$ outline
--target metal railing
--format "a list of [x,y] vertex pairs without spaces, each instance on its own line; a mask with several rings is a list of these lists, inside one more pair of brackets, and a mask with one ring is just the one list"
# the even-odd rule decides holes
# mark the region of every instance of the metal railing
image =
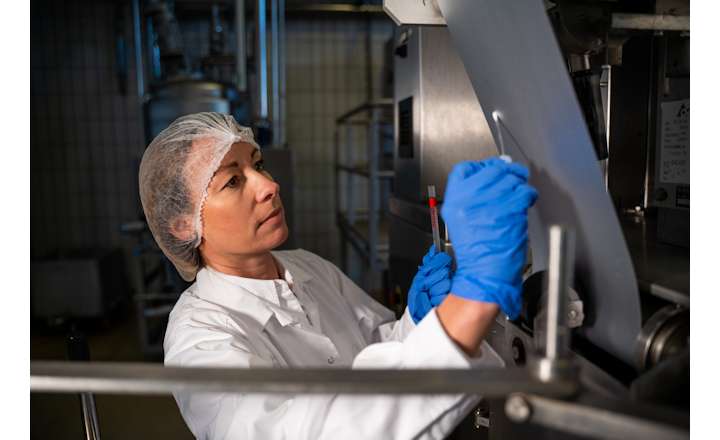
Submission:
[[510,393],[521,392],[557,397],[570,396],[576,389],[575,380],[564,380],[553,383],[545,383],[537,380],[525,369],[449,370],[362,370],[338,369],[238,369],[166,367],[160,364],[95,362],[91,363],[67,362],[33,361],[30,368],[30,391],[35,392],[91,392],[111,394],[161,395],[176,392],[217,392],[301,394],[481,394],[487,397],[504,397]]
[[[379,228],[381,204],[380,183],[382,179],[393,179],[394,171],[379,169],[380,139],[380,126],[394,123],[392,118],[383,118],[381,114],[382,110],[393,106],[393,99],[379,99],[367,102],[345,113],[336,120],[337,129],[335,135],[335,175],[337,192],[336,197],[336,221],[342,235],[342,260],[343,270],[348,273],[347,243],[350,243],[367,264],[368,271],[363,282],[365,290],[369,290],[371,271],[382,270],[388,270],[388,262],[378,254],[389,252],[389,245],[379,243]],[[354,141],[354,128],[357,124],[368,128],[366,162],[356,163]],[[358,209],[355,191],[355,175],[363,176],[367,181],[367,208],[362,212]],[[346,173],[346,191],[347,210],[341,210],[341,172]],[[345,163],[340,163],[340,130],[345,126]],[[364,234],[357,226],[357,221],[368,221],[368,231]]]
[[[528,368],[491,369],[393,370],[307,369],[234,369],[165,367],[159,364],[134,363],[62,362],[35,361],[30,364],[30,392],[91,393],[148,395],[209,392],[224,393],[329,394],[417,395],[422,394],[451,394],[482,395],[485,399],[505,398],[505,413],[510,420],[519,423],[529,423],[587,437],[649,439],[689,439],[689,414],[673,412],[666,420],[657,408],[637,404],[637,414],[605,410],[562,399],[572,399],[580,390],[577,369],[573,368],[566,355],[569,339],[565,334],[567,315],[561,312],[573,264],[573,250],[572,229],[564,224],[550,227],[550,264],[548,312],[545,317],[546,328],[544,350],[536,355]],[[651,420],[637,415],[647,414],[649,409],[660,415]]]

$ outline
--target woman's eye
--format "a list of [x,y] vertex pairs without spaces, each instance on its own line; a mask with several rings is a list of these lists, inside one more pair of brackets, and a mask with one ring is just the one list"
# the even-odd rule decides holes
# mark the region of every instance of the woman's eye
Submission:
[[233,176],[227,183],[226,186],[231,188],[237,186],[238,182],[238,181],[237,177]]
[[265,162],[264,159],[262,159],[255,163],[255,169],[258,171],[263,171]]

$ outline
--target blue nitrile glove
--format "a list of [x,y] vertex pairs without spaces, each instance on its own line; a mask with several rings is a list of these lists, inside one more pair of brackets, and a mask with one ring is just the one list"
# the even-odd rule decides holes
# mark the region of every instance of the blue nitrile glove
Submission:
[[522,305],[521,293],[522,287],[521,269],[526,259],[527,233],[527,212],[538,197],[537,191],[526,183],[529,173],[526,167],[518,163],[507,163],[498,158],[491,158],[481,162],[461,162],[454,167],[449,177],[441,212],[442,217],[447,225],[452,242],[457,269],[452,281],[451,291],[453,295],[477,301],[497,303],[512,321],[519,315]]
[[414,278],[408,294],[408,308],[413,319],[416,324],[434,307],[438,306],[445,298],[450,289],[453,272],[452,263],[452,258],[446,253],[434,254],[434,246],[431,246],[429,252],[423,257],[423,265],[418,267],[418,272]]

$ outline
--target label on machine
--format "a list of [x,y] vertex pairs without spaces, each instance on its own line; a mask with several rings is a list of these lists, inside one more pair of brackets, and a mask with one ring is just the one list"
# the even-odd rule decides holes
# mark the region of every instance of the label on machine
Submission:
[[662,114],[661,127],[660,178],[661,182],[685,184],[690,184],[690,99],[661,103],[661,110]]

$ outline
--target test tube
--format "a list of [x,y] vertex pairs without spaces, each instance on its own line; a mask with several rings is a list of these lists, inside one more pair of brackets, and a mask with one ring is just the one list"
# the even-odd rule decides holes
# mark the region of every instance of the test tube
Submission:
[[429,203],[430,207],[432,230],[433,239],[435,254],[441,253],[441,246],[438,223],[437,220],[437,210],[435,200],[435,186],[428,186]]

